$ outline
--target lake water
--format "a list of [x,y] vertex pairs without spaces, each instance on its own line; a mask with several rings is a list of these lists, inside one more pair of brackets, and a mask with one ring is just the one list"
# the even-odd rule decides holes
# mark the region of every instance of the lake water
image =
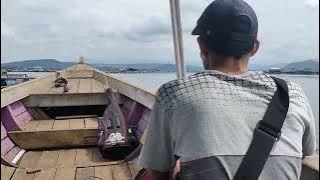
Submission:
[[[315,119],[317,130],[317,140],[318,154],[319,152],[319,96],[319,75],[288,75],[282,74],[280,75],[275,75],[275,76],[288,80],[292,81],[300,85],[304,91],[307,97],[312,108]],[[114,76],[136,85],[143,88],[152,90],[156,90],[162,84],[171,80],[176,79],[176,73],[138,73],[136,74],[111,74]],[[35,77],[40,77],[48,74],[48,72],[19,72],[24,73],[30,76]],[[191,73],[187,74],[191,76]]]

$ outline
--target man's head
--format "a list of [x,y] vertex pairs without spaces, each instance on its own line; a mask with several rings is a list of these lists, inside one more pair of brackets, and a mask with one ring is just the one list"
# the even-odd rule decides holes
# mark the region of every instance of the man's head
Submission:
[[242,62],[246,64],[249,58],[255,54],[259,46],[259,42],[257,39],[258,27],[258,23],[256,15],[253,9],[245,2],[241,0],[215,0],[206,8],[197,22],[197,25],[192,32],[192,35],[198,35],[198,41],[204,65],[207,70],[211,66],[222,66],[227,62],[234,62],[230,64],[238,64]]

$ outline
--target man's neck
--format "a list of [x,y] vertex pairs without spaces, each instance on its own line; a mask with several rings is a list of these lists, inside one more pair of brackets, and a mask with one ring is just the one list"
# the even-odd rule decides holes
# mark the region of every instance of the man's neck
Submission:
[[215,64],[213,63],[208,65],[210,66],[204,69],[209,70],[214,70],[219,71],[226,74],[231,74],[236,75],[243,74],[249,71],[248,70],[247,66],[248,64],[248,60],[243,60],[239,59],[241,60],[227,60],[223,63],[219,64]]

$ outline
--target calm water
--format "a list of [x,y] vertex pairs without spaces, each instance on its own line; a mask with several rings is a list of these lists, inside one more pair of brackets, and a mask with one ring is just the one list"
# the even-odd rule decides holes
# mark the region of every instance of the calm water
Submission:
[[[292,81],[300,85],[306,94],[312,108],[315,119],[317,130],[317,139],[318,153],[319,151],[319,95],[319,75],[286,75],[280,74],[275,76]],[[112,75],[131,83],[139,86],[146,89],[155,90],[162,84],[166,82],[177,78],[175,73],[142,73],[140,74],[112,74]],[[33,77],[39,77],[49,74],[46,72],[20,72],[21,74],[25,73]]]

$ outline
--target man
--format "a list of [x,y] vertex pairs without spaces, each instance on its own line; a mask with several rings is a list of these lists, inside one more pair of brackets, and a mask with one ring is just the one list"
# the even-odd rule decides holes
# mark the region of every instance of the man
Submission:
[[[248,60],[259,50],[259,41],[257,40],[258,26],[257,18],[253,9],[245,2],[241,0],[216,0],[207,7],[199,19],[195,28],[191,34],[198,35],[198,42],[205,71],[191,76],[182,80],[174,80],[163,85],[159,88],[151,117],[145,142],[139,160],[140,166],[150,170],[154,179],[169,179],[169,173],[174,167],[178,158],[181,163],[181,179],[199,180],[214,179],[225,180],[233,178],[251,142],[254,129],[259,121],[263,118],[269,103],[277,88],[276,84],[270,76],[264,73],[247,71]],[[302,156],[314,154],[316,146],[315,139],[315,127],[313,114],[307,99],[301,88],[292,82],[287,82],[289,93],[289,109],[281,130],[282,134],[279,141],[275,143],[268,159],[259,177],[260,180],[298,180],[300,176]]]

